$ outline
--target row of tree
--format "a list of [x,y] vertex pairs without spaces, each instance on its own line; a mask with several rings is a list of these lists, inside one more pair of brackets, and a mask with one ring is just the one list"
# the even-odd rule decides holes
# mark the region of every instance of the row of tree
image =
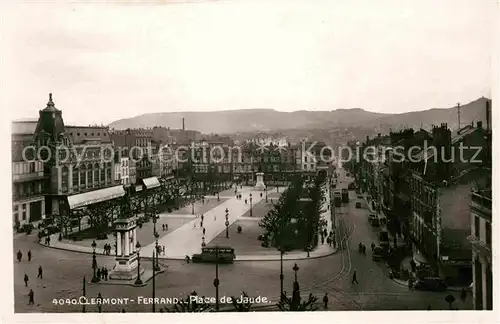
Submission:
[[274,205],[272,210],[262,218],[258,225],[264,229],[262,240],[266,243],[275,247],[280,250],[287,251],[298,249],[309,250],[316,246],[318,241],[318,234],[320,227],[320,216],[323,211],[322,207],[323,193],[323,183],[324,179],[317,177],[312,185],[305,187],[303,178],[297,175],[291,182],[288,188]]

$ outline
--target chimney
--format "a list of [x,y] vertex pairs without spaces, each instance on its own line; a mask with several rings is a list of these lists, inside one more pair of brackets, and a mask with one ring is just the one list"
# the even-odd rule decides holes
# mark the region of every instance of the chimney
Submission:
[[478,121],[477,124],[477,128],[482,128],[482,121]]
[[490,131],[490,103],[488,99],[486,102],[486,127],[487,131]]

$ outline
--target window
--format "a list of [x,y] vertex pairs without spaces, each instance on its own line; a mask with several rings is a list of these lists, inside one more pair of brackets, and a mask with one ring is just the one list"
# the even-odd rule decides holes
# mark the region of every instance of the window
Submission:
[[78,183],[78,179],[79,171],[77,167],[73,167],[72,178],[73,176],[72,184],[73,182],[73,187],[77,187],[79,182]]
[[22,205],[22,209],[25,210],[26,208],[26,203],[23,203]]
[[77,133],[77,136],[80,136],[80,133]]
[[22,220],[26,220],[26,211],[23,211],[22,214]]
[[485,236],[486,234],[486,238],[485,240],[488,247],[491,247],[491,234],[492,236],[491,229],[491,223],[489,222],[485,222],[486,227],[486,231]]
[[16,204],[13,209],[14,209],[15,212],[17,212],[19,208],[18,204],[17,206]]
[[35,163],[33,162],[29,164],[30,169],[30,173],[34,173],[35,171]]
[[475,216],[474,219],[474,225],[475,237],[478,239],[480,239],[480,220],[478,216]]

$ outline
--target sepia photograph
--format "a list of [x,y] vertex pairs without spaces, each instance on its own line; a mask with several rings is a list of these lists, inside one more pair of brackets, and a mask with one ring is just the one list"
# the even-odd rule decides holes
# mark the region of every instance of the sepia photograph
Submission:
[[5,294],[11,296],[9,320],[23,316],[25,322],[37,320],[34,314],[67,314],[66,322],[82,315],[109,322],[135,314],[170,313],[230,313],[236,321],[252,321],[247,313],[320,312],[325,320],[364,313],[367,321],[399,314],[399,321],[428,321],[436,315],[449,322],[495,317],[493,268],[494,242],[498,228],[492,228],[493,200],[493,160],[495,35],[499,25],[497,1],[365,1],[247,0],[101,1],[28,1],[5,4],[0,15],[1,105],[5,120],[3,170],[12,177],[3,188],[6,221],[3,228]]

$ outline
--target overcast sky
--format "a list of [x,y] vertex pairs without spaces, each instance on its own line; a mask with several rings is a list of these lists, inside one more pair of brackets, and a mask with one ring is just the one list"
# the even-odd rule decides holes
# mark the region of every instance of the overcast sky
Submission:
[[49,92],[53,93],[56,108],[62,109],[66,124],[104,123],[149,112],[227,110],[249,108],[271,108],[282,111],[307,110],[332,110],[340,108],[361,108],[371,111],[392,113],[433,108],[448,108],[459,102],[466,103],[482,96],[490,97],[492,36],[494,8],[493,1],[462,0],[440,1],[434,0],[396,1],[289,1],[228,0],[181,3],[170,1],[154,4],[66,4],[62,3],[22,4],[5,11],[2,23],[2,106],[8,108],[13,118],[38,118],[38,110],[45,108]]

